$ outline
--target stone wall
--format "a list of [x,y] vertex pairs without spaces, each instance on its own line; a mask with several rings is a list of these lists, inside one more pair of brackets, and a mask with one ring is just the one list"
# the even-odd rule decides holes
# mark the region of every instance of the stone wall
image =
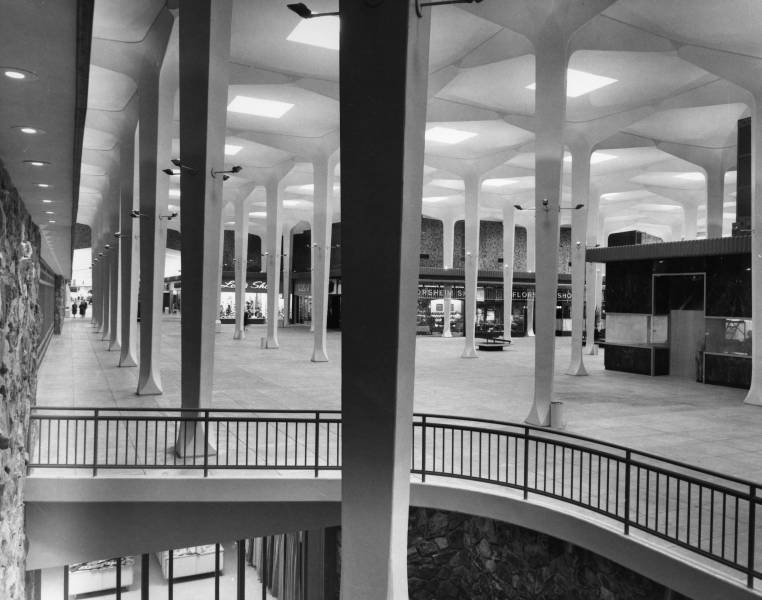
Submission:
[[443,223],[439,220],[422,217],[421,222],[421,246],[420,251],[421,255],[420,262],[420,267],[438,268],[442,268],[444,263],[443,246]]
[[[503,262],[499,259],[503,259],[503,223],[496,221],[480,221],[479,246],[479,269],[488,270],[502,270]],[[514,271],[526,271],[526,266],[527,237],[525,228],[516,226],[514,233]],[[465,245],[464,221],[460,220],[455,223],[454,244],[454,259],[453,264],[454,268],[464,268]]]
[[664,587],[607,559],[563,541],[520,527],[484,518],[429,509],[413,508],[410,512],[408,539],[408,566],[409,596],[411,600],[437,600],[458,599],[481,600],[511,599],[524,600],[662,600],[666,597],[688,600],[678,594],[666,596]]
[[[26,449],[30,407],[34,404],[36,395],[37,349],[41,318],[38,300],[40,233],[32,221],[1,162],[0,164],[0,598],[7,600],[20,600],[24,597],[25,555],[23,492],[28,455]],[[32,258],[23,258],[23,252],[29,248],[27,242],[31,244]]]

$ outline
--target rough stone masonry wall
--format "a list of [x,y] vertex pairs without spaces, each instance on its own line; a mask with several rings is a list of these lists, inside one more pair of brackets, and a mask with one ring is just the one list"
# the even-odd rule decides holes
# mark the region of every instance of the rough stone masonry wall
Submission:
[[[25,593],[25,565],[26,545],[24,531],[23,491],[28,457],[26,447],[30,408],[34,404],[36,391],[37,351],[40,323],[38,300],[40,233],[27,212],[7,173],[0,161],[0,597],[4,600],[21,600]],[[30,242],[33,250],[31,259],[23,259],[22,242]]]
[[485,600],[662,600],[666,597],[687,600],[679,594],[667,595],[664,587],[609,560],[578,547],[540,533],[498,521],[456,513],[413,507],[410,512],[408,539],[408,568],[409,596],[411,600],[443,600],[452,599]]

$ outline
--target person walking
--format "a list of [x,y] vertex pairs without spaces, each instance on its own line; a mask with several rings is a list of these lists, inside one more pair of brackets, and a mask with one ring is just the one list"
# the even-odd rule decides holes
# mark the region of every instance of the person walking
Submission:
[[77,313],[78,306],[76,300],[74,300],[71,306],[71,312],[72,318],[75,318]]
[[86,313],[88,305],[86,301],[83,299],[79,305],[79,310],[81,318],[85,318]]

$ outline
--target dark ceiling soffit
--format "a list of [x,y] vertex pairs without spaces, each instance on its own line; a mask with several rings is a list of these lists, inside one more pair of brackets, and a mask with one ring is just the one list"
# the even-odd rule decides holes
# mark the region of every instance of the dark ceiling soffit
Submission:
[[75,88],[76,92],[75,105],[73,161],[71,226],[71,255],[73,260],[75,225],[77,220],[80,180],[80,173],[87,106],[89,73],[93,22],[94,0],[77,0],[77,28]]
[[597,262],[602,263],[626,261],[720,255],[747,254],[751,252],[751,236],[734,236],[728,237],[649,244],[631,245],[602,248],[589,248],[586,252],[586,262]]

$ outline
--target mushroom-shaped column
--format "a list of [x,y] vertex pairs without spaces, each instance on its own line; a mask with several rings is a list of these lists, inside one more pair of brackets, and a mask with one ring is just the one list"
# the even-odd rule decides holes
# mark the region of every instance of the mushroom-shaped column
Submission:
[[469,173],[464,177],[465,189],[465,262],[464,267],[465,275],[464,329],[465,343],[461,358],[477,358],[475,343],[476,298],[479,263],[479,231],[480,227],[479,214],[479,197],[481,186],[481,177],[474,173]]
[[109,340],[111,323],[111,305],[113,276],[111,267],[113,260],[112,246],[109,241],[113,220],[116,181],[113,179],[113,174],[109,179],[107,190],[103,199],[103,220],[101,238],[101,252],[99,252],[102,274],[102,298],[101,334],[100,341]]
[[[248,259],[249,218],[250,196],[254,186],[247,186],[246,190],[234,201],[235,219],[235,255],[234,259],[235,293],[235,322],[233,339],[245,339],[245,310],[247,281]],[[225,236],[223,232],[221,239]]]
[[120,270],[121,350],[119,362],[120,367],[137,367],[137,322],[136,315],[139,271],[139,248],[136,242],[139,238],[139,219],[132,219],[133,210],[137,210],[135,192],[137,181],[135,165],[138,161],[136,138],[138,134],[133,122],[123,138],[121,160],[120,226],[119,228]]
[[504,330],[503,336],[506,340],[511,338],[512,309],[513,295],[513,279],[515,247],[515,209],[512,203],[506,203],[503,207],[503,294],[504,310],[503,324]]
[[[340,51],[342,191],[350,200],[342,207],[343,285],[342,310],[342,532],[341,597],[345,599],[383,600],[408,598],[407,567],[407,533],[409,508],[415,344],[416,293],[419,273],[420,233],[430,18],[430,9],[424,9],[422,18],[417,17],[413,1],[377,2],[339,1],[342,22]],[[388,308],[368,320],[366,292],[373,285],[388,291]]]
[[762,203],[762,60],[756,57],[740,55],[696,46],[684,46],[679,49],[678,53],[680,57],[699,66],[708,71],[725,78],[747,90],[751,95],[750,105],[752,109],[752,184],[753,195],[751,206],[751,274],[752,311],[752,373],[750,389],[744,401],[749,404],[762,405],[762,211],[760,207]]
[[291,303],[291,258],[292,234],[293,224],[289,222],[283,224],[282,233],[283,244],[282,259],[282,275],[283,291],[282,293],[284,304],[282,327],[286,328],[290,327]]
[[[175,23],[171,15],[163,12],[152,28],[156,33],[150,34],[155,41],[153,52],[154,61],[147,60],[139,83],[139,159],[140,279],[139,295],[140,313],[139,368],[137,391],[139,395],[162,394],[160,367],[162,297],[165,262],[167,220],[161,217],[167,213],[169,184],[167,175],[160,171],[171,159],[171,143],[174,99],[177,86],[177,67],[174,61],[165,59],[167,45]],[[184,291],[188,289],[184,282]]]
[[[181,259],[183,283],[183,312],[181,326],[181,350],[182,356],[181,401],[184,408],[199,408],[211,405],[214,369],[215,331],[218,292],[220,288],[220,236],[222,224],[223,192],[224,151],[228,94],[228,73],[232,8],[232,0],[188,0],[183,3],[179,31],[181,164],[187,168],[181,174],[183,249]],[[189,455],[200,445],[194,443],[194,436],[203,433],[199,428],[183,430],[177,441],[176,450],[180,455]]]
[[100,329],[102,314],[101,306],[103,293],[102,284],[102,265],[101,256],[99,256],[102,236],[103,206],[101,205],[97,212],[93,221],[91,232],[92,287],[91,325],[95,328],[97,333]]
[[[267,328],[266,349],[279,349],[278,334],[279,306],[282,245],[282,237],[283,179],[293,166],[293,162],[288,162],[281,166],[270,177],[265,184],[266,196],[266,239],[267,249],[265,253],[267,268]],[[327,288],[326,290],[326,304],[327,302]]]
[[[656,146],[666,152],[698,166],[705,172],[706,180],[706,216],[707,238],[722,237],[723,218],[724,184],[725,173],[731,168],[735,159],[735,147],[719,148],[707,148],[669,142],[660,142]],[[686,226],[686,239],[694,239],[690,234],[691,227]]]
[[330,155],[322,155],[313,159],[314,194],[313,199],[313,223],[311,243],[313,276],[312,295],[312,320],[314,331],[314,342],[311,362],[327,362],[327,317],[328,287],[330,271],[331,241],[333,214],[333,190],[334,174],[338,157],[337,152]]
[[[114,169],[112,193],[110,194],[108,244],[109,295],[108,299],[109,309],[109,331],[105,339],[108,343],[108,350],[119,350],[121,342],[120,314],[119,310],[120,286],[119,238],[114,234],[119,233],[121,181],[119,169]],[[121,153],[121,148],[114,152],[117,159]]]

